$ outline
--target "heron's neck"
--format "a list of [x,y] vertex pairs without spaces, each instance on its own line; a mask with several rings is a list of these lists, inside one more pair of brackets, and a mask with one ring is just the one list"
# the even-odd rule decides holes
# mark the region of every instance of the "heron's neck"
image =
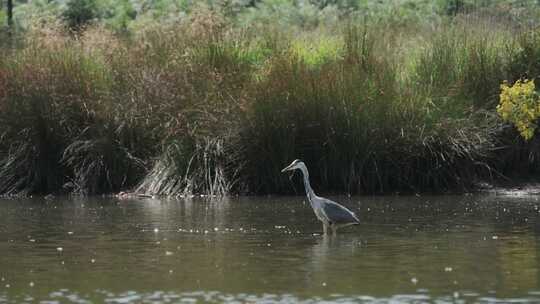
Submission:
[[315,194],[312,188],[311,187],[309,179],[309,173],[306,167],[302,167],[300,168],[303,174],[303,177],[306,194],[308,198],[309,201],[312,202],[312,200],[315,196]]

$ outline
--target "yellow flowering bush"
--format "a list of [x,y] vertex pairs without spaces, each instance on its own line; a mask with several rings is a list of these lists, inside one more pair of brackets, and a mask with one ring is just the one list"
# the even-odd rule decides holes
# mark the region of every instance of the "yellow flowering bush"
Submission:
[[517,80],[512,87],[505,82],[501,85],[501,90],[499,104],[497,107],[497,111],[503,120],[511,123],[516,127],[520,134],[525,140],[529,140],[532,138],[537,127],[537,121],[540,116],[540,98],[537,93],[536,94],[534,80]]

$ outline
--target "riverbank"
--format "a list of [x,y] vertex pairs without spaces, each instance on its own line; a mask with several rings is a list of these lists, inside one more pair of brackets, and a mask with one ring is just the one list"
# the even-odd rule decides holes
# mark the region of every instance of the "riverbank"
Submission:
[[535,79],[540,75],[540,31],[506,21],[474,15],[466,15],[435,23],[345,22],[332,28],[320,28],[293,33],[277,28],[240,27],[229,24],[224,16],[212,11],[203,11],[182,22],[144,27],[125,36],[95,25],[75,34],[58,25],[48,23],[31,28],[11,46],[0,49],[0,193],[71,193],[88,194],[111,193],[127,189],[150,195],[246,193],[291,193],[291,181],[279,171],[295,158],[302,158],[308,166],[313,183],[319,191],[357,194],[370,193],[470,191],[480,182],[502,180],[508,176],[535,177],[538,172],[538,140],[524,142],[512,127],[502,122],[495,111],[501,84],[522,78]]

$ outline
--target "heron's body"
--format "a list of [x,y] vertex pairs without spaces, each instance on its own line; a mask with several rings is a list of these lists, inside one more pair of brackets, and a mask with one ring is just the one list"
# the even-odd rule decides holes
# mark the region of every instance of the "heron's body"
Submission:
[[309,173],[304,163],[299,160],[295,160],[288,166],[282,170],[282,172],[292,170],[299,169],[302,173],[307,197],[310,204],[313,209],[316,216],[323,224],[324,235],[328,233],[328,227],[333,231],[334,235],[338,228],[358,224],[359,221],[355,214],[342,205],[325,198],[317,196],[311,187],[309,180]]

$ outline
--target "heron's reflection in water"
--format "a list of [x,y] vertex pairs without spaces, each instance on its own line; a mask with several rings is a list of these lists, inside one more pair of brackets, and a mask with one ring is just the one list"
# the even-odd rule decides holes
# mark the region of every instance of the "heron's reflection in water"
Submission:
[[354,271],[349,267],[343,261],[353,260],[353,257],[358,254],[358,250],[362,250],[361,245],[361,238],[355,234],[347,233],[335,236],[322,236],[318,237],[308,253],[310,262],[308,267],[311,268],[307,273],[308,284],[312,285],[314,284],[322,286],[333,283],[337,279],[334,275],[337,269],[342,276],[347,277],[347,273]]

